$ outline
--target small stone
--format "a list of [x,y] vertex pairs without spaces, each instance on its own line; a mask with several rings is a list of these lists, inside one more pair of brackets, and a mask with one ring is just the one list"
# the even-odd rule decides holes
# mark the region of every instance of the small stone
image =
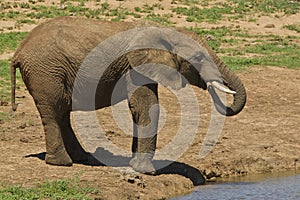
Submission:
[[58,6],[58,9],[63,10],[65,10],[67,6],[64,4],[60,4],[62,5]]
[[216,172],[212,170],[205,170],[204,173],[204,177],[205,175],[206,179],[212,179],[213,177],[217,177],[218,176]]
[[124,180],[132,184],[136,183],[135,182],[135,177],[129,174],[127,174],[124,176]]
[[127,180],[127,182],[132,183],[132,184],[135,183],[135,179],[131,177],[130,176]]
[[23,129],[26,128],[26,124],[24,123],[25,124],[21,124],[19,127],[19,129]]
[[265,28],[275,28],[275,25],[273,24],[268,24],[263,27]]
[[20,141],[24,143],[28,143],[30,141],[26,138],[21,138]]
[[8,105],[8,101],[1,100],[0,102],[0,106],[7,106]]
[[212,35],[207,35],[205,36],[206,40],[211,41],[213,41],[217,39]]
[[26,127],[26,123],[21,124],[18,128],[21,129],[25,129]]

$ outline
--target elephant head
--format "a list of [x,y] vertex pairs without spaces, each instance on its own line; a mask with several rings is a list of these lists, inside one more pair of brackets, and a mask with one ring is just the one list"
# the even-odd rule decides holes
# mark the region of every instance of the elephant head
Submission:
[[229,106],[225,106],[217,96],[212,88],[209,88],[210,93],[214,96],[214,101],[216,108],[220,114],[228,116],[232,116],[238,114],[244,107],[246,103],[246,97],[247,97],[245,88],[242,82],[238,76],[232,71],[226,65],[216,54],[207,43],[205,40],[201,40],[200,44],[206,49],[209,55],[218,68],[219,72],[220,72],[223,83],[226,86],[231,90],[234,91],[233,93],[225,89],[222,89],[220,85],[218,83],[216,84],[212,83],[214,87],[225,92],[233,94],[233,101],[231,105]]
[[[183,30],[179,32],[169,29],[153,27],[139,30],[129,45],[129,53],[127,57],[131,66],[139,66],[152,63],[154,65],[147,65],[147,67],[133,68],[140,73],[152,77],[156,81],[162,83],[166,86],[170,86],[174,89],[181,85],[182,88],[185,84],[180,78],[181,74],[191,84],[208,90],[214,100],[214,104],[218,112],[223,115],[230,116],[238,114],[243,108],[246,102],[246,92],[242,82],[236,74],[228,68],[220,58],[216,54],[207,43],[205,39],[201,39],[192,32]],[[233,95],[233,101],[231,105],[227,106],[222,101],[216,90],[223,92],[228,93]],[[162,70],[153,70],[152,66],[157,66],[157,64],[170,67]]]

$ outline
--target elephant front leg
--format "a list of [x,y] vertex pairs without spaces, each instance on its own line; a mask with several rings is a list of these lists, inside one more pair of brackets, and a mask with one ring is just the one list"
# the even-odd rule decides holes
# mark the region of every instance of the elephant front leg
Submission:
[[157,94],[157,84],[150,84],[145,86],[142,86],[135,90],[131,97],[129,99],[129,104],[131,112],[133,117],[134,125],[133,142],[132,147],[133,157],[129,163],[132,168],[136,171],[148,174],[155,174],[155,169],[152,162],[156,147],[157,135],[159,112],[159,108]]

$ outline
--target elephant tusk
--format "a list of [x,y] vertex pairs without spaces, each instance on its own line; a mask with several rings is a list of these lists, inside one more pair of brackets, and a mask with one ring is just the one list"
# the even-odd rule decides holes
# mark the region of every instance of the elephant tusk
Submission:
[[211,84],[213,87],[223,92],[230,94],[236,94],[236,92],[227,88],[226,88],[221,84],[216,81],[212,81]]

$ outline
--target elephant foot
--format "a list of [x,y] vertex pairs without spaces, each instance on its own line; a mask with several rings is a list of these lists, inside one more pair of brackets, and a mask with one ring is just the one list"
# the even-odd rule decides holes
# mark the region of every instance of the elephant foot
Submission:
[[151,175],[155,175],[156,173],[156,171],[153,165],[152,160],[153,154],[149,153],[135,153],[134,157],[130,160],[129,165],[136,171],[142,173]]
[[70,157],[67,153],[61,153],[61,155],[49,154],[47,152],[45,160],[47,164],[55,165],[60,166],[72,166],[73,163],[71,158]]

